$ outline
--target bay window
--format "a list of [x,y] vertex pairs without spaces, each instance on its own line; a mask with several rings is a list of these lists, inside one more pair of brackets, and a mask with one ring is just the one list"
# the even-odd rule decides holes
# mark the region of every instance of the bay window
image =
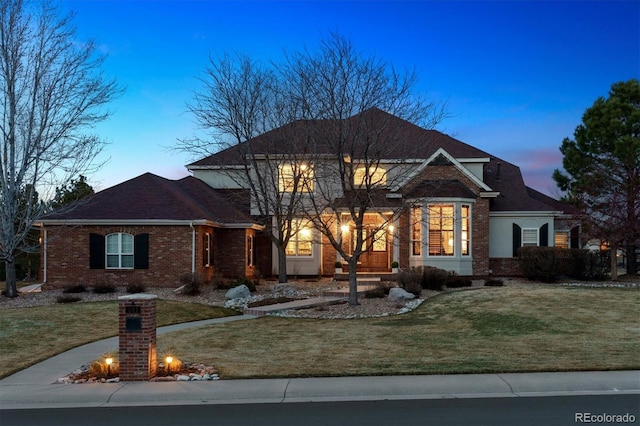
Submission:
[[428,235],[429,239],[428,248],[429,246],[429,256],[453,256],[455,239],[454,232],[454,205],[429,205],[429,220],[428,218],[429,231]]

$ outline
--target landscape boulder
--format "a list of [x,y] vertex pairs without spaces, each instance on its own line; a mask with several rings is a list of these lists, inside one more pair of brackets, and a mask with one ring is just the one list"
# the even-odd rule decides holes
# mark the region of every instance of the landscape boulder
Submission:
[[388,297],[388,300],[395,303],[401,302],[403,303],[410,300],[414,299],[416,297],[414,294],[410,293],[403,289],[398,287],[390,289]]
[[230,300],[247,298],[250,297],[250,291],[249,289],[245,284],[229,289],[226,293],[225,296],[225,300]]

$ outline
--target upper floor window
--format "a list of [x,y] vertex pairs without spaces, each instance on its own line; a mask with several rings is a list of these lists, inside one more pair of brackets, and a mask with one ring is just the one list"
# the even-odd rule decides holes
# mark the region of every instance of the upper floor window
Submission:
[[106,236],[106,267],[116,269],[134,269],[134,239],[133,235],[125,233],[114,233]]
[[300,219],[294,219],[291,223],[291,236],[286,248],[286,256],[312,256],[312,230],[311,225],[308,221]]
[[376,165],[370,165],[369,167],[363,166],[359,166],[355,169],[354,174],[354,187],[380,187],[386,185],[387,177],[386,170]]
[[314,188],[314,170],[308,163],[285,163],[279,165],[279,192],[313,192]]

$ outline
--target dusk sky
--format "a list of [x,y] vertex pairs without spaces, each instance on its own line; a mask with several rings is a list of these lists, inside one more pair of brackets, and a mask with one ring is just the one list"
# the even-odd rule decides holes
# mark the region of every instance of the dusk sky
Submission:
[[263,61],[281,61],[284,51],[312,49],[333,31],[351,40],[358,51],[377,56],[398,68],[416,68],[420,78],[419,89],[435,100],[448,102],[448,117],[436,129],[519,166],[529,186],[554,196],[556,190],[550,174],[562,165],[559,147],[564,137],[571,137],[583,114],[599,96],[607,96],[612,83],[640,77],[640,1],[372,1],[185,1],[61,0],[62,11],[76,11],[75,23],[80,39],[94,38],[108,57],[103,71],[127,89],[124,95],[110,105],[113,115],[95,130],[110,143],[101,159],[110,161],[89,180],[97,191],[147,172],[173,179],[188,175],[184,166],[195,158],[167,150],[180,138],[191,137],[198,129],[185,105],[202,86],[198,80],[212,55],[241,52]]

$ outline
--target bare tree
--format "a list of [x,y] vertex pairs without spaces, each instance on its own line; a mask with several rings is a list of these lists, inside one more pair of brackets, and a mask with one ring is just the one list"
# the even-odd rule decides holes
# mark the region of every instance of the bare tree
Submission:
[[44,200],[50,200],[55,187],[63,187],[79,174],[90,172],[96,167],[95,158],[102,151],[104,144],[97,136],[86,133],[97,123],[107,118],[108,114],[101,108],[122,92],[113,81],[107,81],[99,71],[105,57],[98,55],[95,42],[78,43],[71,25],[72,14],[60,18],[56,7],[47,1],[5,0],[0,5],[0,132],[2,136],[0,155],[0,258],[5,261],[7,273],[7,297],[17,296],[15,268],[15,257],[19,252],[31,250],[28,237],[30,229],[48,208],[48,202],[40,202],[35,195],[38,191]]
[[[397,198],[387,196],[388,192],[399,188],[411,159],[419,158],[405,148],[414,145],[416,153],[424,148],[420,142],[398,144],[399,137],[408,137],[416,131],[405,131],[416,123],[431,129],[445,117],[445,106],[426,100],[416,93],[417,74],[413,71],[398,72],[390,65],[374,56],[367,56],[356,50],[350,41],[335,33],[322,42],[317,52],[306,51],[289,57],[282,71],[291,91],[288,96],[300,110],[299,114],[307,124],[307,138],[314,149],[312,162],[316,168],[316,186],[303,203],[308,218],[349,266],[349,301],[352,306],[358,304],[356,270],[360,257],[366,248],[386,237],[389,225],[408,207]],[[342,226],[348,226],[353,236],[347,244],[341,237]],[[378,213],[380,220],[365,224],[365,214]],[[405,147],[403,152],[398,151],[399,146]]]
[[196,95],[187,108],[194,116],[201,128],[207,132],[207,136],[180,140],[175,149],[195,155],[212,155],[210,159],[217,171],[224,174],[238,188],[249,188],[251,207],[255,219],[265,226],[265,233],[277,249],[279,282],[287,282],[286,248],[292,235],[292,219],[300,213],[299,200],[304,191],[304,182],[307,176],[297,159],[306,150],[299,144],[294,144],[296,129],[293,114],[295,110],[289,100],[282,98],[283,83],[272,68],[257,63],[247,56],[241,54],[233,56],[225,55],[218,59],[210,58],[210,64],[201,80],[204,89]]

